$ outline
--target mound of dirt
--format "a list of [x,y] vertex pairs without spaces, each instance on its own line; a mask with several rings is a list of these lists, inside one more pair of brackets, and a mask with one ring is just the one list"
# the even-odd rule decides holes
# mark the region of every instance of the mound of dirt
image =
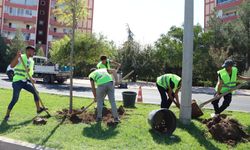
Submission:
[[[58,118],[62,118],[66,116],[67,120],[67,122],[69,122],[73,124],[84,123],[89,124],[96,121],[97,112],[96,108],[94,112],[90,112],[86,111],[85,112],[81,112],[81,109],[77,110],[73,110],[72,114],[69,114],[69,110],[68,109],[64,109],[61,111],[57,111],[57,116]],[[114,126],[112,113],[111,109],[104,107],[103,108],[103,122],[107,124],[109,126]],[[125,114],[126,111],[125,110],[123,106],[120,106],[118,109],[118,113],[120,118],[122,118]]]
[[45,118],[41,117],[37,117],[33,119],[33,124],[36,125],[44,125],[48,122],[47,121]]
[[250,141],[250,135],[245,132],[244,129],[244,128],[237,120],[229,118],[227,115],[220,115],[217,117],[211,118],[203,121],[204,125],[205,123],[206,125],[209,130],[209,131],[214,139],[232,146],[236,145],[239,142],[246,142]]

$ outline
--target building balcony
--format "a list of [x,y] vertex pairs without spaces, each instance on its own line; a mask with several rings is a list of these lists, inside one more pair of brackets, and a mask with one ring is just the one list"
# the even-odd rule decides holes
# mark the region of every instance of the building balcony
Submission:
[[59,22],[54,20],[55,19],[50,19],[50,25],[55,26],[62,27],[66,26],[64,25],[63,24]]
[[[15,32],[16,32],[17,29],[15,28],[10,28],[9,26],[5,25],[4,24],[3,29],[4,31]],[[21,29],[21,32],[26,33],[35,33],[35,28],[27,29],[23,29],[25,28]]]
[[232,0],[222,3],[218,3],[216,7],[217,10],[226,9],[236,6],[240,5],[243,1],[244,0]]
[[[35,40],[29,40],[24,42],[28,43],[26,44],[29,45],[33,45],[34,47],[35,43]],[[11,42],[11,39],[5,38],[5,42],[8,44],[12,43]]]
[[16,16],[9,15],[8,13],[4,13],[4,18],[7,19],[18,21],[30,22],[35,23],[36,23],[37,17],[34,16],[30,17]]
[[49,35],[52,35],[53,37],[62,38],[67,34],[63,33],[55,32],[50,30],[49,33]]
[[38,9],[38,5],[31,6],[27,5],[13,3],[8,0],[5,0],[5,5],[8,6],[18,8],[28,9],[33,10],[37,10]]
[[237,15],[230,15],[232,16],[228,15],[230,16],[224,16],[221,18],[223,22],[226,22],[224,23],[229,22],[238,18],[240,17]]

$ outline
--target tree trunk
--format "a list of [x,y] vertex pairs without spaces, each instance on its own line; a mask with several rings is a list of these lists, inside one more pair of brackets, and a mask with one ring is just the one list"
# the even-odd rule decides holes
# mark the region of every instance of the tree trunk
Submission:
[[70,74],[70,100],[69,107],[69,111],[70,115],[72,113],[73,103],[73,58],[74,52],[75,36],[76,18],[76,14],[75,9],[72,10],[73,16],[72,20],[73,18],[72,33],[71,45],[70,60],[70,65],[71,69]]

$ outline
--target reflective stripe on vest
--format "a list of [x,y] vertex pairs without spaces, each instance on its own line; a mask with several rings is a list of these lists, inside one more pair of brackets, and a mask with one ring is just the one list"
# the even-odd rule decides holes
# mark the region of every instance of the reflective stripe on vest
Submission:
[[[223,82],[222,88],[220,92],[220,93],[224,93],[235,87],[237,82],[236,83],[237,79],[238,69],[235,67],[233,67],[232,70],[231,79],[228,73],[225,68],[220,70],[216,73],[218,73],[218,75],[220,75]],[[218,92],[218,84],[220,83],[217,83],[215,90]]]
[[99,86],[106,83],[113,81],[112,77],[107,71],[107,69],[98,69],[96,70],[89,75],[89,78],[92,78],[94,80],[97,85],[98,86]]
[[169,83],[168,87],[170,87],[170,79],[174,84],[174,89],[171,90],[174,92],[176,92],[177,89],[180,81],[181,79],[182,78],[177,75],[173,74],[169,74],[168,77],[169,75],[168,82]]

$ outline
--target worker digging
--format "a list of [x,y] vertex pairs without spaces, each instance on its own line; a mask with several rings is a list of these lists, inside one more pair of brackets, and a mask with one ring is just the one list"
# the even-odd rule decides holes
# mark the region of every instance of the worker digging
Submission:
[[[122,122],[119,120],[127,114],[125,109],[122,105],[117,109],[115,98],[115,85],[118,85],[120,82],[117,77],[117,72],[122,64],[110,60],[105,56],[101,56],[100,61],[97,65],[97,67],[90,70],[89,78],[94,100],[87,106],[80,109],[73,109],[72,113],[70,113],[69,109],[62,109],[61,111],[57,111],[55,117],[64,121],[67,123],[75,124],[82,123],[89,124],[95,122],[100,123],[102,122],[111,128]],[[228,117],[224,114],[221,114],[230,104],[232,100],[232,92],[247,84],[247,82],[237,85],[237,79],[242,80],[250,81],[250,78],[238,75],[238,69],[234,66],[235,64],[232,60],[227,59],[222,66],[223,68],[217,72],[218,76],[218,81],[215,90],[216,92],[213,98],[198,105],[195,99],[192,102],[192,117],[197,118],[203,115],[202,108],[207,104],[212,103],[215,113],[211,114],[211,118],[203,120],[203,122],[214,139],[231,145],[235,145],[239,142],[246,142],[250,140],[249,135],[244,129],[244,127],[236,120]],[[34,86],[35,81],[32,77],[34,70],[34,62],[32,58],[34,54],[35,48],[31,46],[28,46],[24,55],[19,51],[11,63],[11,67],[14,68],[13,87],[13,97],[8,107],[6,115],[4,119],[5,121],[9,120],[11,111],[18,100],[21,89],[24,89],[33,94],[37,111],[37,116],[33,118],[33,125],[46,125],[48,117],[40,116],[38,114],[44,111],[50,116],[48,111],[43,104],[38,92]],[[166,135],[172,135],[177,126],[177,123],[175,115],[169,108],[173,102],[179,109],[181,104],[178,95],[182,85],[182,78],[175,74],[170,73],[157,77],[156,86],[160,94],[161,100],[160,110],[154,111],[151,112],[148,121],[153,129]],[[107,95],[111,106],[111,108],[104,107],[104,100]],[[140,86],[138,94],[138,102],[142,102],[142,89]],[[133,70],[121,79],[125,79],[135,72]],[[117,69],[111,69],[110,63],[116,64]],[[221,106],[219,106],[220,97],[224,97],[224,100]],[[97,107],[91,111],[88,109],[97,103]]]
[[18,51],[15,58],[12,60],[11,65],[12,68],[16,68],[14,70],[13,84],[12,82],[13,92],[13,94],[12,99],[8,107],[6,114],[4,118],[5,121],[8,121],[10,117],[10,114],[13,108],[17,102],[18,101],[21,90],[24,89],[29,92],[33,94],[35,103],[36,104],[37,114],[39,114],[44,111],[47,111],[45,107],[44,106],[42,107],[40,106],[41,100],[33,84],[35,81],[31,76],[33,75],[34,71],[34,62],[32,57],[34,56],[35,48],[32,46],[27,46],[26,49],[25,54],[22,54],[21,51]]

